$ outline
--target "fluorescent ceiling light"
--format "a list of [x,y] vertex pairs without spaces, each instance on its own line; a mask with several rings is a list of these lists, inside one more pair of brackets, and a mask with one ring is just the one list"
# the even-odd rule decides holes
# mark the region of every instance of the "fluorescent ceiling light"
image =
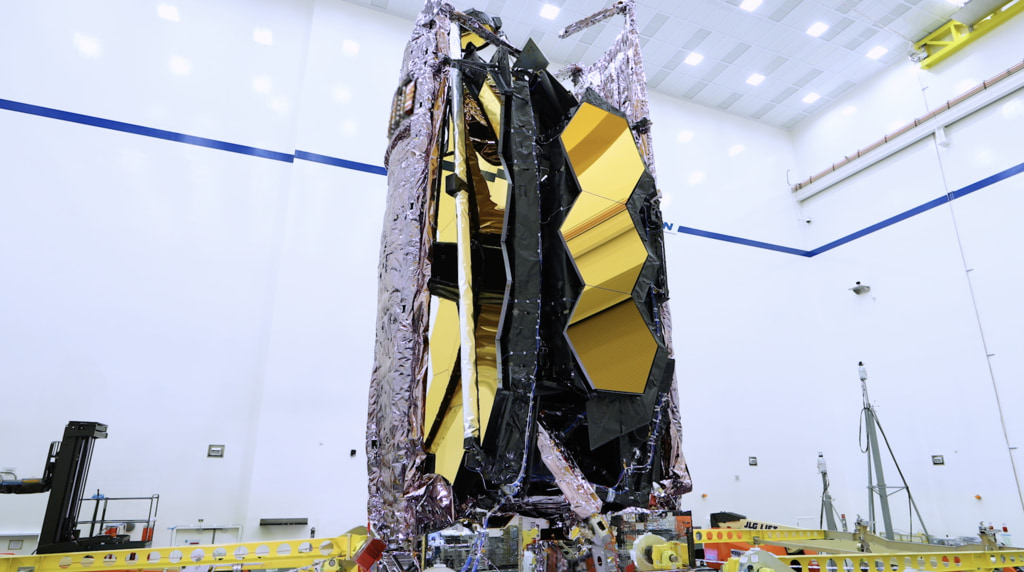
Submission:
[[271,29],[261,28],[255,28],[253,31],[253,38],[254,42],[265,45],[269,46],[273,44],[273,35]]
[[557,17],[560,12],[560,7],[550,4],[546,3],[542,5],[540,12],[540,16],[546,19],[553,20]]
[[178,22],[180,21],[178,9],[176,6],[162,3],[157,6],[158,16],[161,18],[169,21]]
[[351,99],[351,91],[348,87],[344,86],[337,86],[332,89],[332,95],[335,100],[340,103],[348,103]]
[[186,59],[180,56],[172,56],[169,61],[169,65],[171,72],[177,75],[185,75],[189,74],[192,68],[191,63]]
[[803,102],[809,104],[813,103],[820,99],[820,95],[816,93],[811,92],[802,99]]
[[270,99],[269,103],[269,107],[273,110],[282,113],[287,113],[289,109],[289,99],[284,96],[275,96]]
[[823,33],[829,29],[828,25],[821,22],[816,22],[809,27],[806,33],[814,37],[820,37]]
[[77,33],[73,34],[73,45],[81,54],[87,57],[97,57],[100,53],[100,44],[97,39]]
[[740,5],[740,8],[748,12],[752,12],[758,8],[762,4],[762,0],[743,0]]
[[766,77],[758,73],[753,73],[747,78],[746,83],[747,83],[753,86],[757,86],[761,84]]
[[252,89],[258,93],[269,93],[272,88],[272,81],[270,77],[265,75],[257,76],[252,79]]
[[701,54],[695,52],[691,52],[684,60],[684,64],[685,63],[692,66],[698,65],[703,59],[705,57]]
[[874,60],[877,60],[888,52],[888,50],[881,46],[874,46],[866,55],[867,57]]

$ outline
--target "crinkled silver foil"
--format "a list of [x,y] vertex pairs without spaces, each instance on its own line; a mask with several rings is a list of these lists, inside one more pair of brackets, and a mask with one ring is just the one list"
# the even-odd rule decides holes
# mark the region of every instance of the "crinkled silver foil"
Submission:
[[620,0],[611,7],[568,26],[560,32],[560,37],[564,38],[618,14],[624,16],[625,24],[623,30],[601,58],[588,66],[574,65],[569,68],[575,94],[579,98],[589,87],[624,114],[633,128],[634,137],[652,175],[655,176],[653,151],[649,127],[648,95],[635,12],[635,0]]
[[[635,11],[635,0],[621,0],[609,8],[570,25],[559,32],[562,39],[621,13],[625,20],[623,30],[602,57],[588,66],[571,65],[559,74],[572,78],[575,95],[579,97],[588,89],[592,89],[608,102],[623,112],[631,126],[637,145],[643,156],[649,172],[656,177],[647,87]],[[669,453],[670,476],[660,482],[661,490],[655,492],[660,504],[666,508],[675,504],[675,498],[692,490],[692,483],[681,447],[682,429],[679,410],[677,382],[674,373],[669,397],[669,416],[672,447]],[[669,354],[673,356],[671,315],[667,302],[661,308],[663,334]]]
[[428,530],[439,530],[450,526],[455,520],[455,505],[450,484],[441,476],[436,474],[427,474],[415,479],[412,485],[412,489],[406,495],[406,500],[413,505],[413,509],[421,525]]
[[415,491],[426,484],[420,481],[423,471],[422,426],[428,359],[426,348],[430,296],[426,286],[430,273],[429,255],[432,205],[431,186],[440,168],[437,141],[442,130],[447,79],[448,36],[450,7],[438,0],[426,0],[406,49],[399,82],[412,79],[416,85],[414,110],[397,128],[389,141],[385,161],[388,172],[388,195],[381,241],[378,284],[378,318],[369,396],[366,444],[369,485],[368,518],[373,533],[387,542],[391,549],[410,548],[426,523],[418,520],[418,506],[424,506]]
[[602,506],[602,502],[597,495],[593,486],[578,468],[567,452],[556,444],[544,427],[538,424],[537,429],[537,445],[542,461],[554,477],[556,484],[565,497],[574,513],[582,520],[600,512]]

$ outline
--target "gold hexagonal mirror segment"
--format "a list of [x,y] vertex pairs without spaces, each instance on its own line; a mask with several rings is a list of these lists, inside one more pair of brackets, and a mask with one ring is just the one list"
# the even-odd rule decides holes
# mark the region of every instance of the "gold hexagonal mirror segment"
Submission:
[[630,298],[632,290],[648,256],[644,243],[636,231],[629,213],[623,210],[586,233],[574,236],[570,233],[567,245],[585,285],[584,289],[569,323],[575,323]]
[[590,383],[597,390],[641,394],[644,390],[658,345],[631,298],[632,289],[647,258],[648,253],[625,205],[645,169],[626,119],[589,103],[582,103],[560,136],[581,191],[568,213],[560,230],[585,285],[567,329],[567,335]]
[[567,334],[579,361],[592,385],[597,390],[623,393],[640,394],[644,392],[658,346],[633,300],[629,299],[606,310],[567,327]]
[[574,172],[583,192],[621,203],[625,203],[645,168],[627,121],[622,117],[599,108],[589,103],[582,103],[562,133],[561,138]]

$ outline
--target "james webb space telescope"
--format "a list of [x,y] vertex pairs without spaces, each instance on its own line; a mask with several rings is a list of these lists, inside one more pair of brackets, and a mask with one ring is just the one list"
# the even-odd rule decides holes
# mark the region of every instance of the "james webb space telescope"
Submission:
[[428,1],[409,42],[392,113],[387,157],[389,191],[381,251],[378,323],[367,435],[371,528],[393,546],[471,515],[519,514],[568,523],[628,507],[675,509],[678,496],[692,488],[681,451],[668,311],[661,215],[657,200],[644,84],[631,2],[622,2],[565,31],[565,36],[618,13],[626,17],[626,30],[600,62],[573,70],[574,94],[547,72],[547,61],[531,40],[522,51],[506,43],[497,20],[473,10],[464,15],[439,2]]

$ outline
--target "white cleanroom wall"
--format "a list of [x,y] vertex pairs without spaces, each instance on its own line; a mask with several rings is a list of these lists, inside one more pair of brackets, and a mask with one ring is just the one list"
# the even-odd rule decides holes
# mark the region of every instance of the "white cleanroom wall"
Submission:
[[[258,528],[259,518],[304,517],[323,534],[336,534],[365,521],[365,473],[362,440],[373,316],[365,315],[373,292],[384,180],[383,176],[293,159],[298,150],[379,165],[391,89],[390,82],[366,82],[372,59],[380,57],[395,75],[407,25],[339,2],[181,3],[123,3],[53,2],[4,6],[0,46],[13,57],[0,62],[5,109],[1,111],[0,250],[4,279],[0,285],[0,375],[4,388],[0,464],[25,476],[40,475],[47,446],[71,419],[96,420],[110,425],[110,438],[97,442],[87,491],[113,496],[162,495],[155,543],[168,544],[173,526],[243,525],[246,538],[309,535],[309,527]],[[0,533],[38,531],[46,496],[5,497],[0,512]],[[347,94],[321,84],[340,78],[353,83]],[[206,458],[208,444],[225,444],[224,458]],[[358,138],[346,121],[354,117],[367,124]],[[391,37],[380,36],[371,23],[380,21]]]
[[[109,423],[111,437],[96,444],[88,490],[115,496],[162,495],[156,543],[170,542],[172,526],[242,525],[246,539],[334,535],[365,522],[366,485],[363,437],[375,318],[376,267],[386,180],[380,175],[390,103],[411,23],[337,0],[198,2],[165,2],[48,0],[0,7],[0,49],[11,56],[0,60],[0,246],[0,467],[38,475],[47,446],[73,418]],[[970,77],[983,80],[1021,52],[1022,22],[1011,22],[930,73],[899,63],[790,133],[653,93],[651,98],[659,187],[662,192],[686,452],[696,489],[683,502],[703,524],[711,511],[730,510],[791,525],[818,515],[820,480],[814,468],[818,451],[826,453],[836,505],[851,518],[865,513],[864,460],[856,442],[860,396],[855,363],[868,362],[872,397],[933,534],[969,534],[979,520],[1024,524],[993,387],[998,389],[1011,446],[1024,429],[1017,419],[1021,306],[1014,295],[1022,277],[1015,253],[1024,240],[1012,216],[1020,211],[1022,178],[1014,177],[813,257],[803,253],[1024,161],[1017,144],[1024,102],[1017,94],[947,128],[948,148],[925,141],[800,205],[788,186],[926,111]],[[38,531],[46,497],[0,497],[0,533]],[[259,518],[309,518],[308,527],[259,527]],[[873,286],[870,296],[856,296],[847,289],[859,280]],[[224,459],[206,458],[208,444],[226,445]],[[931,454],[945,454],[946,466],[931,466]]]
[[[1024,95],[1018,91],[945,128],[945,141],[930,136],[800,204],[802,215],[814,221],[807,229],[813,245],[822,245],[895,216],[899,222],[814,257],[810,268],[817,281],[830,280],[830,294],[839,294],[842,285],[861,280],[873,288],[867,296],[846,295],[849,308],[832,310],[819,331],[869,364],[869,390],[930,532],[945,535],[969,534],[978,522],[1005,524],[1019,535],[1024,525],[1024,511],[1011,457],[1021,467],[1014,447],[1023,435],[1013,410],[1022,396],[1016,382],[1024,361],[1014,350],[1022,341],[1018,326],[1024,314],[1010,284],[1020,284],[1021,271],[1013,253],[1024,243],[1024,236],[1007,217],[1021,210],[1023,179],[1016,175],[1024,158],[1018,143]],[[1024,55],[1024,21],[1018,17],[927,72],[906,61],[886,69],[879,79],[855,90],[794,131],[794,147],[805,177],[932,109],[1020,61]],[[845,494],[862,512],[866,507],[863,479],[853,479]],[[803,348],[813,354],[827,349],[810,339]],[[944,455],[945,465],[933,465],[931,455]],[[907,528],[905,496],[902,500],[902,528]],[[988,184],[987,177],[1007,176],[1002,182]],[[960,190],[978,189],[960,198]]]

